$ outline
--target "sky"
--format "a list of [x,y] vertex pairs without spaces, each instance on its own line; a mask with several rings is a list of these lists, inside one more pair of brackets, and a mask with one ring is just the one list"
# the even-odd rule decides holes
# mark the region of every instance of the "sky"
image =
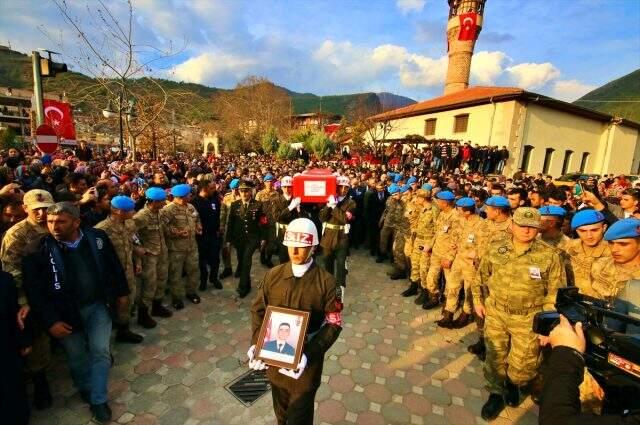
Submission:
[[[448,0],[133,0],[134,17],[132,31],[140,63],[156,56],[157,49],[176,53],[149,64],[148,72],[160,77],[230,89],[248,75],[262,76],[293,91],[329,95],[368,91],[393,93],[421,100],[441,95],[446,74],[447,60],[445,29],[448,15]],[[574,100],[600,85],[640,68],[640,0],[488,0],[485,7],[483,28],[476,43],[471,72],[471,85],[515,86],[568,101]],[[24,52],[43,47],[63,53],[61,60],[82,73],[82,57],[89,55],[79,42],[78,34],[64,18],[53,0],[0,1],[0,44]],[[69,12],[102,52],[113,43],[105,39],[100,22],[101,4],[96,0],[66,0]],[[114,19],[127,27],[127,3],[122,0],[106,1]]]

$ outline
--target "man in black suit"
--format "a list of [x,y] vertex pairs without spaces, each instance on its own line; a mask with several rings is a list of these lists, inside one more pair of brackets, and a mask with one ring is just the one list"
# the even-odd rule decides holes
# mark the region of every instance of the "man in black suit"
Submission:
[[246,297],[251,289],[250,274],[253,254],[259,246],[263,249],[266,245],[267,217],[262,209],[262,204],[253,199],[253,187],[250,182],[242,181],[239,187],[241,199],[233,202],[230,206],[225,238],[229,246],[233,244],[237,253],[238,263],[235,276],[240,278],[237,291],[240,298]]
[[377,181],[375,188],[371,186],[364,196],[364,210],[365,232],[368,237],[368,248],[372,256],[377,256],[379,252],[380,228],[379,221],[385,208],[387,197],[388,199],[388,194],[383,183]]
[[199,215],[202,226],[202,233],[196,236],[196,240],[198,247],[200,275],[200,283],[199,290],[204,291],[207,287],[207,281],[213,284],[214,288],[218,289],[222,289],[222,285],[218,278],[218,273],[220,262],[220,254],[221,242],[219,233],[221,200],[217,190],[217,183],[209,180],[198,181],[198,195],[193,199],[192,203]]
[[[361,185],[358,178],[351,178],[351,187],[348,196],[356,202],[356,208],[355,217],[361,217],[364,210],[364,201],[365,189],[363,185]],[[353,221],[350,236],[350,248],[358,249],[364,241],[366,232],[364,220],[359,220],[357,219]]]

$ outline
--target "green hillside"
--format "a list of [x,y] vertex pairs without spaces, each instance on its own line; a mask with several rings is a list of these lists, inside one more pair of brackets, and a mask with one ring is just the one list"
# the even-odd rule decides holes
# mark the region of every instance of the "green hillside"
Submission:
[[601,112],[631,120],[636,122],[640,122],[640,68],[622,77],[612,81],[590,92],[574,102],[574,104]]
[[293,108],[296,114],[300,114],[318,112],[327,113],[331,113],[344,116],[349,114],[349,112],[361,105],[367,110],[377,112],[381,110],[381,105],[378,96],[374,93],[364,93],[345,95],[323,96],[322,97],[306,93],[308,94],[292,94]]

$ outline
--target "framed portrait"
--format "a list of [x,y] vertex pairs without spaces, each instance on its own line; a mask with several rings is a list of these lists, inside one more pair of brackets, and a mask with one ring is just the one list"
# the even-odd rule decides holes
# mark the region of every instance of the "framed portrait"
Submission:
[[256,345],[256,358],[269,365],[289,369],[296,369],[302,357],[310,313],[305,311],[279,307],[267,306],[265,314]]

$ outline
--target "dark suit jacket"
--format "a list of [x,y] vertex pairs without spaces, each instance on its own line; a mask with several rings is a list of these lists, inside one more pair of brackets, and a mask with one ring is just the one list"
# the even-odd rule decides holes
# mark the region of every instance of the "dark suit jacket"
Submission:
[[[278,349],[277,344],[277,340],[271,340],[264,344],[262,348],[265,350],[273,352],[279,352]],[[295,354],[295,350],[292,346],[285,342],[284,346],[281,352],[283,354],[294,356]]]
[[253,243],[262,240],[266,240],[267,224],[267,217],[262,208],[262,204],[254,199],[251,199],[246,209],[243,211],[243,205],[242,200],[234,201],[230,206],[228,215],[225,238],[226,241],[230,241],[235,244]]
[[388,193],[384,191],[382,200],[379,199],[379,195],[377,191],[373,190],[374,191],[366,191],[364,199],[364,217],[367,224],[377,224],[385,208],[387,197],[388,199]]

